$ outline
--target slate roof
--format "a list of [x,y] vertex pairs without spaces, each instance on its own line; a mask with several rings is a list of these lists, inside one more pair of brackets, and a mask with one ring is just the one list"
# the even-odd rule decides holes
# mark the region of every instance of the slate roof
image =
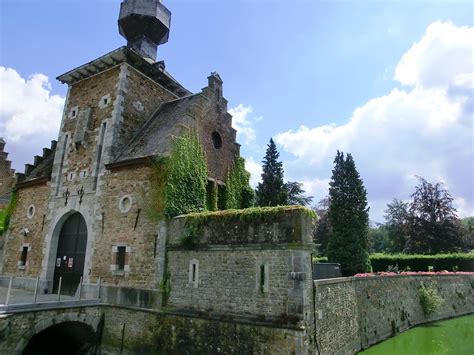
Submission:
[[198,93],[164,103],[152,114],[150,118],[138,132],[130,142],[117,157],[114,163],[116,163],[148,157],[159,155],[165,155],[169,152],[170,146],[170,141],[169,137],[180,135],[180,131],[183,127],[183,122],[182,118],[188,114],[191,107],[199,101],[201,93]]

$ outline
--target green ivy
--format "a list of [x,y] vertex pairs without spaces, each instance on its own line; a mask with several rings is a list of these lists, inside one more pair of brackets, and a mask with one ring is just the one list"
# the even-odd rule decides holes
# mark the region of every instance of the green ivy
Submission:
[[215,182],[211,181],[209,181],[207,187],[208,191],[207,192],[207,197],[206,202],[207,210],[212,211],[217,211],[218,209],[218,186]]
[[435,313],[437,311],[444,301],[438,293],[438,291],[435,285],[431,284],[432,285],[421,285],[419,291],[420,303],[425,316]]
[[225,198],[225,209],[236,209],[247,208],[253,206],[255,197],[253,189],[249,186],[250,173],[245,170],[245,159],[241,157],[238,157],[226,179]]
[[1,225],[0,226],[0,232],[6,231],[8,229],[10,221],[12,215],[15,210],[17,203],[17,190],[13,190],[11,196],[10,202],[6,210],[6,213],[3,220],[3,224]]
[[192,234],[199,234],[201,226],[208,224],[211,220],[218,221],[222,223],[232,223],[238,221],[246,223],[262,222],[269,223],[277,222],[285,212],[296,210],[301,210],[306,215],[314,219],[316,218],[316,213],[312,210],[306,208],[302,206],[277,206],[275,207],[254,207],[243,209],[232,209],[213,212],[191,213],[186,216],[186,224],[188,230],[192,231]]
[[187,132],[183,135],[175,140],[168,163],[167,172],[167,180],[165,186],[165,213],[167,217],[172,217],[190,212],[203,211],[206,209],[206,188],[208,175],[204,152],[199,140],[198,135],[194,132]]

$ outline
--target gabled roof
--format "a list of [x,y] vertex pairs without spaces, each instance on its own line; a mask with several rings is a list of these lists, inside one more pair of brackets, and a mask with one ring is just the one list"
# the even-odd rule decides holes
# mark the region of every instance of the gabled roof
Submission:
[[170,147],[170,137],[180,135],[180,131],[183,127],[183,122],[182,118],[188,114],[190,109],[201,97],[201,93],[191,95],[164,103],[152,114],[150,118],[138,132],[126,147],[122,151],[111,165],[120,165],[121,162],[136,160],[142,158],[151,157],[159,155],[168,155]]

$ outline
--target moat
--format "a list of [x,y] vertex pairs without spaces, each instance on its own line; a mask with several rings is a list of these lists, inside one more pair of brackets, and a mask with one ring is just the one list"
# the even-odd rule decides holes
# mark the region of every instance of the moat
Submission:
[[374,355],[381,354],[387,355],[406,354],[428,354],[432,355],[451,354],[463,355],[472,354],[474,347],[474,315],[469,315],[458,318],[430,323],[416,327],[394,337],[359,353],[360,354]]

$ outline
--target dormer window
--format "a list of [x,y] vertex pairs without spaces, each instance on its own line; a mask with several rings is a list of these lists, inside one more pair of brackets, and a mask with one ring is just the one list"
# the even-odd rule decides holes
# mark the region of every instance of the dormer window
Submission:
[[219,133],[217,132],[213,132],[212,135],[212,139],[214,148],[216,149],[220,149],[222,146],[222,139]]

